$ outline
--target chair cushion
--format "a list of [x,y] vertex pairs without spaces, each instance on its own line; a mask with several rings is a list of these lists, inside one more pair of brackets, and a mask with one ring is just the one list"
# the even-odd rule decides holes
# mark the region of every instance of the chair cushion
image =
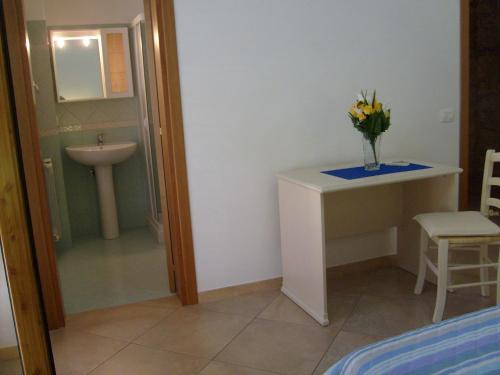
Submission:
[[485,217],[480,212],[472,211],[464,211],[460,212],[444,212],[419,214],[414,218],[426,231],[430,237],[449,236],[488,236],[500,234],[500,227]]

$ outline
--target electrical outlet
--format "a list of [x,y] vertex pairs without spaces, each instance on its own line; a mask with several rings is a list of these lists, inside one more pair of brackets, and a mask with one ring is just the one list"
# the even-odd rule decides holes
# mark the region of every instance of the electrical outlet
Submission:
[[453,108],[446,108],[439,111],[439,118],[441,123],[447,123],[454,122],[455,118],[455,112]]

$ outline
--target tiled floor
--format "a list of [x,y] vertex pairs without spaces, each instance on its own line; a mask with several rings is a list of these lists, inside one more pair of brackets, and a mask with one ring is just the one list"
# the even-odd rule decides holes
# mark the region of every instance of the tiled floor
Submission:
[[168,282],[166,254],[164,246],[156,241],[147,228],[140,228],[132,230],[123,231],[118,239],[112,240],[106,240],[94,237],[75,240],[72,248],[58,253],[57,258],[65,309],[66,313],[72,313],[126,304],[144,300],[164,297],[170,294]]
[[[73,315],[69,317],[67,327],[51,333],[54,354],[59,375],[160,375],[167,374],[234,375],[321,374],[334,362],[357,347],[425,325],[430,323],[436,289],[428,284],[420,297],[413,294],[415,277],[397,268],[385,268],[357,275],[340,276],[333,274],[329,275],[329,305],[332,323],[329,327],[321,327],[297,306],[276,289],[268,289],[183,308],[175,297],[168,298]],[[446,318],[492,305],[495,300],[467,292],[449,293]]]

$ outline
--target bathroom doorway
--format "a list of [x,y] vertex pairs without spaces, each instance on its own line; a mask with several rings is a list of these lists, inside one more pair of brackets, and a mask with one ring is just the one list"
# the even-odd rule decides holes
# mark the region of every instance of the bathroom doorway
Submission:
[[[172,127],[172,122],[161,115],[159,100],[170,100],[172,83],[159,83],[156,77],[160,70],[159,80],[164,81],[158,61],[165,52],[161,46],[153,45],[152,31],[159,23],[148,22],[158,6],[141,0],[88,2],[83,0],[59,1],[30,0],[22,1],[10,0],[11,12],[20,12],[23,5],[26,24],[20,25],[11,20],[7,28],[27,28],[31,83],[36,119],[28,119],[20,128],[23,161],[30,163],[38,179],[28,176],[39,187],[38,196],[29,195],[43,294],[49,326],[54,329],[63,326],[65,316],[92,310],[164,298],[178,291],[182,303],[196,303],[197,297],[191,241],[186,241],[186,234],[191,232],[186,192],[180,193],[171,187],[180,185],[188,188],[181,168],[173,169],[171,155],[165,160],[165,148],[170,142],[177,152],[173,162],[185,162],[182,149],[175,145],[176,140],[162,138],[161,132]],[[9,48],[15,47],[23,54],[19,39],[11,33]],[[30,135],[31,147],[26,147],[26,134]],[[159,88],[168,91],[167,95],[155,91]],[[101,9],[88,11],[93,5]],[[33,216],[38,209],[38,218]]]

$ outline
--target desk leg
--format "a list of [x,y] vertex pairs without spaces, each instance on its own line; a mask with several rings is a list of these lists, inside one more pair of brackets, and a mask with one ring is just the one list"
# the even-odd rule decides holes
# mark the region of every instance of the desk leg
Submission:
[[321,193],[280,179],[279,184],[279,203],[283,276],[282,292],[321,324],[325,326],[329,324],[327,305],[324,216],[323,209],[323,197]]
[[[403,216],[401,224],[398,229],[398,247],[397,262],[400,267],[415,274],[418,272],[419,258],[419,246],[420,226],[413,219],[414,216],[420,213],[456,211],[458,207],[458,175],[447,175],[427,179],[405,182],[403,185]],[[435,284],[435,275],[431,272],[427,272],[427,279]]]

